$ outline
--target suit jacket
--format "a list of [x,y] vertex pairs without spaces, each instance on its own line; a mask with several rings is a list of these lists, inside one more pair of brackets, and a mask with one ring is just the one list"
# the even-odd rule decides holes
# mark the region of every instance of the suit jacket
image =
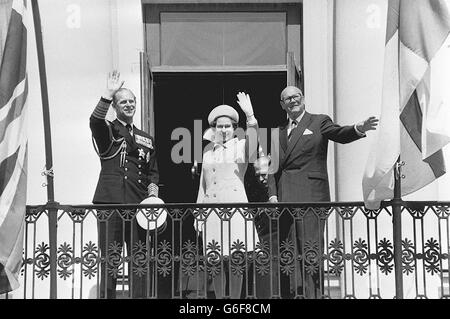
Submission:
[[361,138],[356,132],[353,126],[341,126],[333,123],[329,116],[321,114],[312,114],[305,112],[304,116],[292,132],[290,141],[288,141],[287,134],[287,123],[279,128],[279,149],[274,151],[272,146],[272,156],[278,156],[279,164],[278,168],[274,174],[269,175],[268,179],[269,197],[274,195],[278,196],[278,201],[283,202],[317,202],[330,201],[329,183],[327,169],[327,152],[329,140],[340,143],[348,143]]
[[[93,201],[95,203],[138,204],[148,196],[148,186],[152,184],[157,185],[159,180],[154,141],[150,135],[134,126],[132,136],[126,127],[117,120],[110,122],[96,115],[99,109],[108,109],[110,105],[101,100],[96,110],[90,118],[90,126],[95,143],[101,162],[101,169]],[[124,157],[121,156],[121,147],[127,148],[123,151]]]

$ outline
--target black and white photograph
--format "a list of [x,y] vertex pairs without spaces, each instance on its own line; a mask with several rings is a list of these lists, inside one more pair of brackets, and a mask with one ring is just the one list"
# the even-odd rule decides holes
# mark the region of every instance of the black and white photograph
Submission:
[[271,318],[282,312],[285,303],[294,308],[299,299],[361,300],[450,299],[450,174],[445,172],[450,159],[450,0],[0,0],[0,300],[2,304],[19,300],[145,299],[168,306],[167,314],[175,318],[253,316]]

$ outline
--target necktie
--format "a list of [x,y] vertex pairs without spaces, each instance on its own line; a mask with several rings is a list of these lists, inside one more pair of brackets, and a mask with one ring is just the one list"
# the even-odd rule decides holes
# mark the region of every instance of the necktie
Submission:
[[297,126],[297,121],[293,120],[291,123],[291,127],[288,137],[288,139],[289,141],[294,130]]
[[129,124],[127,124],[126,127],[128,130],[131,136],[133,136],[133,130],[131,125]]

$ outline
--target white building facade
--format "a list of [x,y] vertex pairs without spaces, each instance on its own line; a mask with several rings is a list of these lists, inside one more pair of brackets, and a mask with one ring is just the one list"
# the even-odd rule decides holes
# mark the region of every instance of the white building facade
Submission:
[[[169,119],[173,118],[175,127],[193,125],[194,120],[205,120],[209,109],[224,102],[236,106],[232,90],[251,90],[256,115],[262,114],[263,127],[276,127],[280,122],[269,122],[272,118],[281,119],[283,114],[276,100],[289,74],[288,52],[292,52],[296,68],[302,71],[307,110],[313,113],[326,113],[341,125],[355,123],[373,115],[380,116],[385,37],[387,0],[197,0],[95,0],[55,0],[39,2],[41,15],[49,94],[55,182],[55,200],[62,204],[91,204],[100,169],[100,163],[92,145],[88,119],[105,87],[107,73],[114,69],[119,69],[126,86],[135,92],[138,102],[136,125],[145,128],[154,135],[161,154],[162,197],[167,202],[173,202],[173,180],[168,177],[177,167],[186,179],[183,185],[189,189],[191,163],[181,166],[165,166],[171,150]],[[30,117],[27,203],[31,205],[46,203],[45,178],[41,175],[45,162],[42,111],[34,30],[29,28],[29,107]],[[332,201],[362,201],[362,178],[373,136],[369,133],[367,137],[351,144],[341,145],[330,143],[328,160]],[[449,200],[450,175],[446,174],[435,182],[404,200]],[[234,26],[238,30],[235,37],[218,37],[208,37],[206,30],[219,33]],[[391,287],[383,298],[392,298],[393,274],[381,277],[380,286]],[[62,227],[72,230],[72,225],[61,220],[58,242],[71,239],[72,233],[61,232]],[[148,57],[152,78],[142,72],[142,56]],[[215,52],[202,49],[220,40],[224,41],[222,49]],[[212,90],[206,83],[217,84],[222,95],[215,102]],[[95,219],[83,232],[96,238]],[[83,297],[88,298],[94,282],[83,284]],[[416,296],[411,283],[405,280],[405,295]],[[186,191],[181,201],[195,200],[194,189]],[[239,39],[238,32],[254,26],[255,32]],[[183,61],[183,53],[195,52],[197,60]],[[367,278],[356,278],[356,286],[370,286]],[[202,102],[194,103],[207,91],[212,97]],[[387,216],[380,225],[391,228],[391,220]],[[263,44],[268,47],[256,54],[252,52]],[[257,94],[264,91],[264,100],[258,101]],[[438,289],[428,293],[432,297],[438,297]],[[445,150],[446,159],[450,156],[448,146]],[[342,296],[347,293],[342,285]]]

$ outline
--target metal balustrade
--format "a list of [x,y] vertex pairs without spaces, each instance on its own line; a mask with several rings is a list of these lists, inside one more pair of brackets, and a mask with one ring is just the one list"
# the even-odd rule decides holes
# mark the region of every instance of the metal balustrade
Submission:
[[[107,277],[117,280],[115,298],[162,298],[166,299],[243,298],[253,299],[268,298],[388,298],[396,298],[396,289],[401,285],[404,298],[449,298],[450,233],[449,228],[450,203],[436,202],[401,202],[401,251],[395,251],[392,206],[390,202],[384,202],[379,210],[366,210],[362,202],[346,203],[294,203],[203,204],[127,205],[96,205],[74,206],[57,204],[27,207],[21,288],[5,296],[9,298],[49,298],[51,290],[59,298],[106,298],[112,296],[105,294]],[[105,242],[98,239],[99,224],[108,225],[113,218],[131,229],[122,231],[121,240]],[[139,227],[136,219],[148,221],[142,239],[132,241],[128,250],[124,238],[134,238]],[[56,243],[49,240],[49,214],[57,214]],[[208,240],[208,220],[217,219],[221,229],[212,240]],[[249,227],[244,227],[244,237],[236,238],[232,220],[237,217]],[[401,276],[395,273],[395,260],[401,260]],[[203,232],[197,232],[194,227],[206,222]],[[158,217],[167,215],[164,223],[158,224]],[[57,253],[51,255],[51,246]]]

